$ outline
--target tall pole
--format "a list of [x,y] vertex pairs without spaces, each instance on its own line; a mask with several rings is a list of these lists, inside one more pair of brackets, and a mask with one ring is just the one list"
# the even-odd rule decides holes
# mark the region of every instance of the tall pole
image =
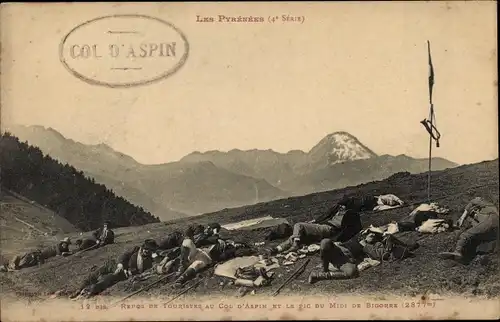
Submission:
[[[432,160],[432,146],[433,140],[432,135],[428,135],[430,136],[429,143],[429,150],[428,169],[428,180],[427,195],[428,203],[432,202],[431,201],[431,176],[432,166],[431,168]],[[432,129],[433,119],[433,106],[431,101],[431,105],[430,110],[431,108],[430,125]]]
[[428,45],[428,52],[429,74],[429,93],[430,113],[429,118],[430,126],[429,137],[430,135],[429,142],[429,154],[428,167],[429,165],[428,172],[428,185],[427,190],[428,203],[432,202],[431,201],[431,174],[432,166],[431,168],[432,156],[432,149],[433,137],[432,133],[434,118],[434,113],[432,97],[432,93],[434,82],[434,71],[433,69],[430,48],[430,43],[431,42],[427,41]]

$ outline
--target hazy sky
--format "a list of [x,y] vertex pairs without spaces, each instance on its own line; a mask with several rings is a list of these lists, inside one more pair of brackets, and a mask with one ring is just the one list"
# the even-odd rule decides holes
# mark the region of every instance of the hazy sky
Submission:
[[[348,131],[378,154],[405,154],[416,157],[427,157],[429,136],[419,122],[428,116],[428,73],[426,40],[430,40],[435,73],[434,99],[438,129],[442,133],[441,146],[433,154],[460,163],[468,163],[497,158],[496,4],[492,2],[474,3],[423,3],[404,3],[227,4],[110,4],[14,5],[2,11],[2,127],[15,123],[29,125],[36,124],[54,128],[68,138],[90,144],[103,142],[143,163],[158,163],[174,161],[193,151],[248,149],[272,149],[281,153],[293,149],[308,150],[327,134],[336,131]],[[58,51],[61,38],[79,23],[111,13],[138,13],[155,16],[172,23],[184,32],[190,44],[189,59],[176,74],[155,84],[127,89],[115,89],[90,85],[72,76],[59,61]],[[305,17],[305,23],[203,24],[195,22],[197,15],[244,15],[263,16],[287,14]]]

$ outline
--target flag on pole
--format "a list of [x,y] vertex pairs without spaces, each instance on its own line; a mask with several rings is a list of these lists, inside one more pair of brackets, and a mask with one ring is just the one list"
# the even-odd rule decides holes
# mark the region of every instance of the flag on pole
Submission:
[[439,147],[439,140],[441,136],[439,132],[436,127],[436,123],[433,104],[432,99],[434,80],[434,72],[431,55],[430,48],[430,43],[431,42],[427,41],[428,45],[428,53],[429,75],[428,81],[429,83],[429,99],[430,105],[429,118],[422,121],[421,122],[424,126],[429,134],[431,138],[431,143],[433,139],[436,142],[436,146]]
[[430,43],[428,40],[428,53],[429,71],[429,98],[432,105],[432,94],[434,82],[434,73],[431,56],[430,47]]

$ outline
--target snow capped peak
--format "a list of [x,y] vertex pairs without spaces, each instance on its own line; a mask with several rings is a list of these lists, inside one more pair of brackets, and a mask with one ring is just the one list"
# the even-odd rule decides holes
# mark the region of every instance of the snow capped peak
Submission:
[[313,160],[318,161],[325,158],[328,165],[354,160],[367,159],[376,156],[376,154],[360,142],[357,138],[346,132],[335,132],[328,135],[319,142],[309,153],[309,154]]

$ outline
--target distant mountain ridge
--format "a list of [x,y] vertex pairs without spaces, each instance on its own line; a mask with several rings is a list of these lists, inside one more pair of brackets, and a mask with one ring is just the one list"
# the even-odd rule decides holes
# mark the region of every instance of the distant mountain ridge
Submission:
[[[357,138],[346,132],[335,132],[326,136],[307,152],[297,150],[281,153],[270,150],[244,150],[235,149],[225,152],[218,151],[192,152],[176,162],[152,165],[141,164],[129,156],[116,151],[105,144],[87,145],[67,139],[54,129],[47,129],[41,126],[16,126],[10,130],[23,140],[27,140],[55,158],[73,165],[131,202],[140,205],[163,220],[166,220],[233,207],[267,201],[290,196],[310,193],[348,186],[385,178],[398,172],[407,171],[413,173],[426,171],[426,160],[415,159],[407,156],[380,156],[360,142]],[[457,164],[444,159],[433,159],[433,170],[441,170],[457,166]]]
[[154,222],[159,222],[159,219],[143,209],[140,205],[134,205],[123,198],[116,195],[102,184],[96,183],[94,178],[86,177],[82,171],[69,164],[62,164],[53,158],[43,153],[40,148],[20,141],[17,137],[5,132],[0,136],[0,147],[1,189],[7,189],[19,199],[27,198],[37,203],[46,213],[48,208],[61,216],[78,229],[86,231],[94,229],[102,225],[105,220],[109,220],[115,228],[134,225],[141,225]]
[[258,178],[264,178],[277,187],[281,187],[282,183],[290,180],[297,175],[303,175],[321,168],[344,162],[358,160],[373,158],[378,157],[375,153],[364,145],[355,137],[346,132],[336,132],[328,135],[317,144],[308,152],[297,150],[293,150],[286,153],[281,153],[270,150],[259,150],[255,149],[245,151],[234,149],[227,152],[213,151],[203,152],[194,152],[186,156],[179,161],[184,162],[193,162],[210,161],[219,167],[225,168],[236,173],[240,173]]

